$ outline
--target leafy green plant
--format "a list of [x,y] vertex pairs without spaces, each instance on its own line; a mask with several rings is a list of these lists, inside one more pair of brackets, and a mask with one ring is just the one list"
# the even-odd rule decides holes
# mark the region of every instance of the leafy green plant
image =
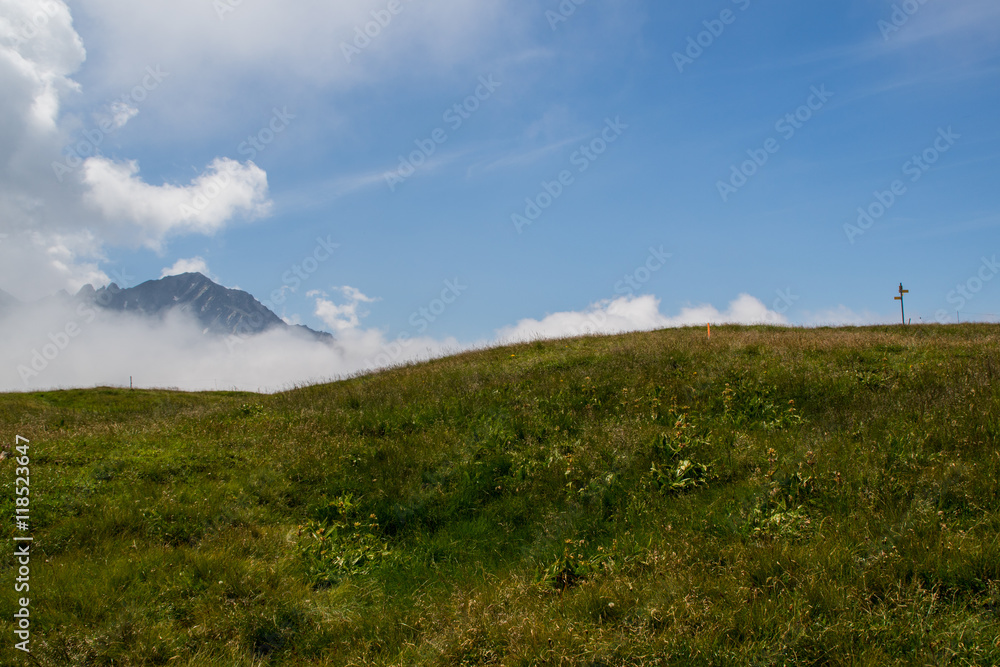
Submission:
[[365,521],[355,520],[357,507],[352,495],[348,494],[329,502],[329,518],[308,521],[299,527],[296,533],[298,553],[306,569],[308,579],[313,586],[320,586],[334,584],[349,576],[368,573],[392,554],[387,543],[380,534],[378,522],[374,514],[369,515]]
[[685,459],[678,462],[674,468],[669,468],[665,472],[661,467],[654,463],[650,471],[650,480],[654,487],[664,492],[679,492],[707,486],[709,478],[709,469],[707,465],[697,463]]
[[587,540],[578,540],[566,539],[563,554],[553,562],[544,568],[538,582],[557,590],[562,591],[577,585],[583,581],[608,568],[611,562],[609,556],[601,546],[595,553],[586,554]]
[[[751,535],[755,537],[778,538],[798,538],[806,535],[812,524],[808,510],[816,489],[816,481],[813,475],[803,472],[801,468],[793,472],[778,473],[778,454],[772,447],[768,452],[769,469],[766,475],[767,481],[755,502],[744,508],[741,519]],[[810,451],[807,455],[806,464],[811,468],[815,463],[814,453]]]
[[652,487],[667,493],[686,491],[709,485],[709,465],[693,461],[690,457],[694,447],[708,445],[708,440],[697,435],[697,429],[692,422],[687,412],[679,412],[672,408],[667,414],[674,419],[673,429],[659,435],[652,444],[653,460],[647,478]]
[[259,404],[253,403],[243,403],[237,408],[235,412],[237,416],[245,418],[250,417],[254,417],[262,415],[266,412],[265,408]]
[[777,393],[775,387],[751,380],[741,375],[732,382],[726,382],[722,394],[724,420],[735,426],[758,426],[766,430],[780,430],[787,427],[801,424],[803,420],[795,408],[794,399],[788,399],[785,409],[781,407],[781,401],[773,396]]

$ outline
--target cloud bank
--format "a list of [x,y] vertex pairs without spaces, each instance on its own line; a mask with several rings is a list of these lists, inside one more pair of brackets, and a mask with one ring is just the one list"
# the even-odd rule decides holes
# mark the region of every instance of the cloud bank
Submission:
[[539,320],[529,318],[498,330],[492,340],[473,342],[420,336],[403,339],[390,337],[386,331],[363,327],[361,305],[377,301],[346,285],[333,298],[321,292],[314,293],[316,312],[335,328],[336,342],[322,343],[293,331],[272,331],[260,335],[228,338],[204,335],[197,321],[178,311],[160,320],[103,311],[62,298],[52,298],[28,312],[15,310],[0,316],[0,391],[23,391],[56,388],[128,385],[130,376],[137,386],[193,390],[234,389],[270,392],[334,379],[393,365],[447,355],[476,347],[529,340],[634,331],[711,323],[785,323],[784,318],[750,295],[740,295],[723,312],[710,305],[690,306],[672,317],[659,312],[659,301],[652,296],[626,297],[598,302],[583,311],[553,313]]
[[659,309],[660,301],[650,294],[637,297],[623,297],[599,302],[583,311],[553,313],[540,320],[525,319],[512,326],[504,327],[498,331],[498,340],[518,342],[536,339],[567,337],[591,334],[609,334],[696,325],[737,323],[744,324],[787,324],[785,316],[767,309],[761,301],[747,294],[742,294],[723,312],[710,305],[691,306],[683,308],[677,316],[662,315]]

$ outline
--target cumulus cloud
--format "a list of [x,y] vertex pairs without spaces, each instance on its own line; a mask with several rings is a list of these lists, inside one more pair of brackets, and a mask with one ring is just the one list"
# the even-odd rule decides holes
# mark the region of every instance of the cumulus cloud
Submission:
[[[186,184],[154,183],[141,179],[137,160],[113,160],[99,154],[108,133],[119,129],[138,113],[135,95],[99,105],[94,126],[85,126],[77,115],[64,113],[67,99],[78,103],[86,95],[73,77],[88,56],[66,3],[60,0],[4,0],[0,14],[0,161],[0,219],[5,237],[0,245],[0,286],[24,300],[33,300],[60,289],[76,289],[86,283],[103,284],[109,279],[102,267],[108,245],[144,246],[161,252],[167,239],[182,234],[215,234],[237,219],[251,219],[269,214],[267,174],[251,162],[241,163],[225,157],[215,158],[201,174]],[[152,66],[146,68],[139,91],[143,99],[166,73]],[[69,159],[63,148],[68,146],[74,147]]]
[[108,113],[104,116],[98,116],[98,126],[107,121],[112,130],[116,130],[125,126],[131,118],[135,117],[139,112],[138,108],[124,101],[117,100],[109,106]]
[[363,303],[372,303],[378,300],[365,295],[358,289],[348,286],[337,288],[346,299],[346,303],[338,304],[327,298],[325,293],[315,290],[307,292],[307,296],[316,298],[316,305],[315,314],[330,328],[336,332],[343,332],[358,328],[360,324],[360,318],[368,314],[364,311],[358,311]]
[[267,177],[264,171],[251,162],[243,164],[227,158],[219,158],[213,161],[205,172],[185,186],[166,184],[159,186],[148,185],[138,177],[139,167],[135,161],[120,163],[101,157],[89,158],[84,165],[84,181],[89,188],[84,197],[85,201],[99,210],[108,220],[121,223],[119,236],[159,251],[167,235],[185,233],[213,234],[223,228],[235,215],[242,214],[251,218],[266,215],[271,204],[267,198]]
[[74,29],[68,8],[61,1],[7,0],[0,11],[0,115],[0,217],[6,237],[0,245],[0,277],[4,288],[21,298],[32,298],[90,279],[99,278],[100,244],[93,235],[71,226],[49,224],[58,206],[53,200],[56,184],[48,168],[66,137],[59,123],[63,98],[79,91],[80,87],[71,77],[85,60],[86,54],[82,42]]
[[[60,99],[66,92],[79,90],[78,84],[69,78],[83,62],[86,56],[82,41],[74,29],[68,7],[62,2],[54,0],[9,0],[3,3],[3,13],[0,17],[0,80],[3,84],[5,102],[2,107],[5,128],[50,131],[55,129],[60,108]],[[3,146],[17,146],[5,141]]]
[[595,334],[607,334],[693,325],[736,323],[743,324],[787,324],[786,318],[777,312],[769,310],[761,301],[747,294],[742,294],[723,312],[711,305],[688,306],[682,309],[678,315],[670,316],[662,314],[659,309],[660,301],[650,294],[637,297],[624,297],[599,302],[582,311],[563,312],[551,314],[541,319],[525,319],[512,326],[504,327],[498,331],[498,339],[506,341],[523,341],[541,338],[553,338]]

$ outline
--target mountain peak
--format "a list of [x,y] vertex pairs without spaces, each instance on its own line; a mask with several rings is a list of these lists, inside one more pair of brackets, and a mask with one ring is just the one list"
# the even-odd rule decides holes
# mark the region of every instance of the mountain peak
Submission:
[[304,330],[317,339],[328,342],[334,340],[330,334],[299,326],[291,327],[247,292],[221,286],[199,272],[190,272],[147,281],[134,287],[122,289],[115,282],[97,290],[88,284],[78,292],[77,297],[90,301],[107,310],[140,314],[146,316],[164,316],[168,311],[179,309],[192,315],[204,328],[205,332],[221,335],[252,335],[275,329]]

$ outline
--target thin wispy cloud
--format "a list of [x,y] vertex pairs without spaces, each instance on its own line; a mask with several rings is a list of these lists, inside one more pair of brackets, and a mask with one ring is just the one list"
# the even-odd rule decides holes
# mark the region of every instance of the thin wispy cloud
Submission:
[[553,142],[546,145],[526,150],[516,150],[487,162],[470,165],[468,169],[468,174],[475,175],[497,169],[502,169],[525,166],[540,161],[566,147],[581,142],[588,138],[589,134],[582,134]]
[[995,43],[1000,40],[997,30],[1000,25],[1000,5],[990,0],[954,0],[950,2],[932,2],[920,4],[918,11],[911,14],[901,7],[899,2],[887,3],[885,18],[881,19],[879,26],[883,41],[895,48],[915,48],[931,41],[944,45],[948,43],[961,43],[968,45],[970,38],[980,41]]

